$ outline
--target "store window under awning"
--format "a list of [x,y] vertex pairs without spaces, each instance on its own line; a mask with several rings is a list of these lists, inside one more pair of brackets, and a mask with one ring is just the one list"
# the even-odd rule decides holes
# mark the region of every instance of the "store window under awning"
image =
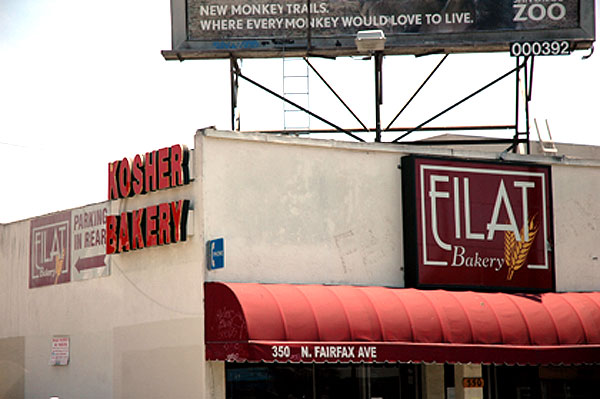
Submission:
[[254,361],[303,363],[310,362],[362,362],[366,363],[399,362],[478,363],[487,364],[583,364],[600,363],[600,292],[568,293],[519,294],[434,291],[377,287],[209,282],[205,284],[206,359],[236,362]]

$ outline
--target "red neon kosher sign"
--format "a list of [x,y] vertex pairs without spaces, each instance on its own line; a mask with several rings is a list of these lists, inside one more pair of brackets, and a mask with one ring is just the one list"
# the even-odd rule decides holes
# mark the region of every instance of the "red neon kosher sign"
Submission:
[[522,164],[462,161],[447,159],[415,157],[411,156],[402,159],[406,276],[407,285],[423,287],[442,287],[455,286],[474,289],[520,291],[548,291],[554,289],[554,269],[551,249],[552,235],[552,212],[550,188],[550,168],[545,166]]
[[130,197],[136,195],[145,194],[153,191],[166,189],[188,184],[190,180],[189,173],[189,150],[180,144],[150,152],[136,155],[132,160],[125,158],[108,164],[108,200]]

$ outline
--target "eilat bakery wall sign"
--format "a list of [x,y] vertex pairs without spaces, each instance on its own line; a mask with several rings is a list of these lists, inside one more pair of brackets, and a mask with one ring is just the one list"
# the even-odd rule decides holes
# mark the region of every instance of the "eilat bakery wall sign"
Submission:
[[406,285],[416,287],[437,287],[508,291],[554,291],[554,276],[551,184],[550,168],[542,165],[471,161],[451,159],[409,156],[402,158],[405,275]]

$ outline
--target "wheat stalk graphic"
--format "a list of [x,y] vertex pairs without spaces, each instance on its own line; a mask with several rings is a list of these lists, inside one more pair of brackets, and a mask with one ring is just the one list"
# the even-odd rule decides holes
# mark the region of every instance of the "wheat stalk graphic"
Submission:
[[56,273],[54,285],[55,284],[57,284],[64,266],[65,253],[64,248],[61,253],[60,259],[58,255],[55,256],[55,275]]
[[529,219],[528,227],[529,229],[529,239],[525,242],[524,231],[524,226],[520,229],[521,241],[516,241],[515,234],[511,231],[506,231],[504,238],[504,246],[505,262],[508,268],[507,280],[512,280],[515,271],[519,270],[525,263],[539,227],[535,222],[535,215]]

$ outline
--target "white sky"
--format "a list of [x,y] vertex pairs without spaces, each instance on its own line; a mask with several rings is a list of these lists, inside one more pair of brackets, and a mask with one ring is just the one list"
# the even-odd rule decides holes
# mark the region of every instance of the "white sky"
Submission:
[[[192,147],[195,129],[211,126],[230,130],[229,60],[166,62],[159,50],[171,49],[169,0],[0,0],[0,175],[1,179],[0,224],[105,200],[107,189],[107,165],[110,161],[178,143]],[[535,58],[532,116],[541,121],[548,118],[555,141],[600,145],[600,128],[596,120],[600,107],[600,54],[581,60],[589,51],[578,51],[569,56]],[[393,126],[415,126],[514,67],[515,59],[505,54],[451,55],[431,81]],[[311,59],[313,64],[368,126],[374,126],[373,83],[373,62],[346,58],[337,60]],[[382,123],[384,128],[439,61],[440,55],[417,58],[408,56],[386,57],[384,61],[384,103],[382,107]],[[481,94],[431,125],[511,124],[514,120],[514,77]],[[239,98],[242,130],[270,130],[283,128],[283,107],[280,101],[242,81]],[[310,109],[343,127],[360,127],[315,76],[310,79]],[[282,85],[282,60],[243,60],[242,72],[280,93]],[[326,128],[322,124],[312,119],[311,128]],[[385,142],[398,136],[393,134],[382,137]],[[413,133],[410,139],[423,137]]]

